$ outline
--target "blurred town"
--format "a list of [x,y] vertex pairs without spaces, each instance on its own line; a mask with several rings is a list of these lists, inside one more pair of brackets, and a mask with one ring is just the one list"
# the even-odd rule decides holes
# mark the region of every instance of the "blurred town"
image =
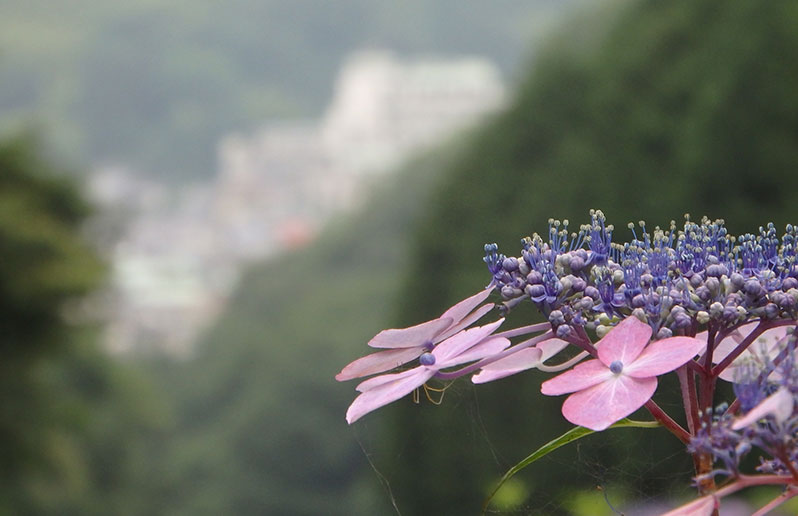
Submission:
[[361,51],[350,56],[338,75],[331,102],[321,119],[283,119],[267,121],[253,134],[229,134],[218,143],[218,173],[212,180],[171,191],[166,185],[117,165],[100,166],[91,177],[89,191],[109,223],[122,231],[107,242],[112,271],[112,288],[104,308],[108,319],[107,346],[116,352],[163,350],[180,356],[189,352],[196,336],[220,314],[245,264],[307,245],[333,215],[358,208],[382,175],[396,168],[405,158],[436,145],[475,124],[502,106],[506,93],[498,68],[489,59],[478,57],[445,58],[400,58],[389,51]]

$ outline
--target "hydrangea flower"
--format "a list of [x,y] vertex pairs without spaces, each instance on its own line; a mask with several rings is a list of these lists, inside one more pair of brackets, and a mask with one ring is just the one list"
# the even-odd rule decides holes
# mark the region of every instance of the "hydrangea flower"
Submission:
[[476,308],[487,299],[493,289],[486,289],[458,303],[444,312],[440,317],[408,328],[383,330],[369,341],[368,345],[375,348],[387,348],[385,350],[362,357],[345,366],[336,378],[339,382],[384,372],[400,366],[417,358],[424,353],[432,350],[434,346],[477,321],[485,315],[495,306],[491,303]]
[[[365,380],[357,388],[360,393],[346,413],[350,424],[372,410],[405,396],[431,379],[450,380],[471,374],[473,383],[487,382],[533,368],[552,373],[577,366],[543,383],[540,390],[547,395],[569,394],[561,413],[572,423],[600,432],[644,405],[657,422],[686,444],[694,460],[698,499],[670,512],[668,516],[708,516],[718,509],[723,496],[754,485],[785,485],[786,491],[756,512],[763,515],[798,493],[798,384],[794,335],[798,337],[798,227],[788,224],[780,237],[771,223],[752,234],[729,235],[722,219],[691,221],[688,215],[682,230],[672,220],[668,227],[649,230],[644,222],[628,225],[633,237],[624,243],[601,211],[591,210],[589,222],[570,234],[568,221],[550,220],[547,234],[523,238],[518,257],[500,253],[496,244],[486,244],[484,260],[492,278],[489,288],[459,303],[432,321],[408,328],[384,330],[368,343],[382,350],[348,364],[336,378],[342,380],[382,373],[418,358],[418,367]],[[502,321],[466,331],[494,306],[484,303],[492,290],[502,297],[502,315],[523,303],[533,303],[547,322],[492,333]],[[658,385],[657,377],[681,367],[678,376],[686,424],[685,428],[651,399]],[[717,378],[734,382],[735,401],[714,406]],[[743,473],[740,460],[756,447],[764,454],[754,476]],[[562,363],[547,366],[546,362],[565,348],[581,351]],[[729,479],[719,489],[714,480],[719,474]],[[705,356],[709,342],[713,342],[712,361]],[[510,338],[521,340],[510,347]]]
[[652,328],[634,317],[628,317],[612,329],[597,344],[597,358],[579,364],[572,369],[543,383],[540,391],[546,395],[558,395],[572,393],[563,404],[562,411],[564,417],[572,423],[598,431],[603,430],[642,407],[653,395],[657,386],[657,376],[672,371],[689,361],[705,347],[705,343],[698,339],[689,337],[672,337],[648,344],[652,334]]
[[378,376],[367,380],[359,384],[356,389],[362,393],[353,401],[347,412],[346,419],[350,425],[364,415],[378,408],[401,398],[423,385],[442,369],[478,360],[496,354],[508,347],[510,343],[508,339],[501,337],[489,338],[505,319],[501,319],[496,322],[462,331],[440,343],[430,352],[425,352],[420,356],[420,366],[403,372]]

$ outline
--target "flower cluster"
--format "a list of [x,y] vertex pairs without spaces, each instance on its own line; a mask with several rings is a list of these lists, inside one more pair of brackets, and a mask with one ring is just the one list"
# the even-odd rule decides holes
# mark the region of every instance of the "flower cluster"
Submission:
[[[693,222],[687,216],[684,227],[648,230],[644,222],[629,225],[632,239],[624,243],[613,242],[614,230],[600,211],[590,211],[590,222],[569,234],[567,221],[550,220],[546,238],[537,234],[523,239],[520,257],[501,255],[496,244],[486,244],[484,260],[492,277],[488,287],[453,306],[436,319],[407,328],[383,330],[368,343],[379,350],[347,365],[336,377],[340,381],[372,376],[355,387],[359,393],[345,416],[350,424],[372,411],[427,386],[430,381],[444,382],[468,375],[477,385],[531,369],[560,374],[543,382],[539,390],[546,396],[568,395],[561,410],[566,420],[594,431],[605,430],[644,406],[658,423],[686,444],[696,467],[695,481],[701,497],[668,515],[711,514],[719,508],[722,496],[752,485],[775,484],[787,486],[785,494],[764,507],[765,512],[798,493],[798,371],[795,366],[795,341],[798,334],[798,274],[796,230],[791,224],[780,237],[772,224],[759,228],[758,234],[729,235],[722,220]],[[500,331],[504,317],[480,326],[473,326],[495,309],[487,299],[495,292],[503,299],[498,307],[502,316],[522,302],[532,302],[546,318],[546,322]],[[682,394],[685,427],[653,401],[660,376],[676,370]],[[756,447],[765,454],[756,476],[741,473],[740,459]],[[733,382],[736,399],[713,408],[717,381]],[[718,474],[730,478],[720,490],[715,485]]]
[[622,244],[612,243],[614,226],[606,224],[602,211],[591,211],[591,223],[568,235],[568,222],[550,220],[548,238],[535,234],[522,240],[521,257],[507,257],[499,253],[497,244],[486,244],[484,260],[504,301],[504,310],[510,309],[525,299],[531,300],[556,328],[558,336],[564,337],[577,326],[598,330],[600,335],[614,317],[624,317],[633,314],[649,323],[658,339],[690,331],[691,327],[715,321],[724,327],[753,319],[795,319],[798,306],[798,271],[795,228],[790,224],[780,239],[772,223],[759,229],[758,235],[747,234],[737,238],[728,234],[722,220],[711,221],[705,218],[696,224],[687,219],[682,230],[676,231],[673,221],[667,231],[657,227],[649,233],[644,222],[639,222],[640,236],[631,223],[633,240]]

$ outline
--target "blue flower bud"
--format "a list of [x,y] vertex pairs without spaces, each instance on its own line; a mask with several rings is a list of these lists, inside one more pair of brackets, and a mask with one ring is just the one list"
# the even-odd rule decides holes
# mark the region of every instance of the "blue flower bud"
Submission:
[[426,352],[421,355],[420,354],[419,360],[420,364],[426,366],[430,366],[434,365],[436,361],[436,356],[429,352]]

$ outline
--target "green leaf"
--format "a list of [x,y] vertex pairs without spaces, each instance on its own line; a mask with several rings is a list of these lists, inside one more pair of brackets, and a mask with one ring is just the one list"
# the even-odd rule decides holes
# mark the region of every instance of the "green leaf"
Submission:
[[[595,432],[585,427],[578,426],[568,431],[559,437],[545,444],[507,471],[485,501],[482,508],[482,514],[485,514],[492,499],[504,483],[525,467],[557,449],[572,442]],[[608,429],[619,428],[655,428],[661,426],[657,421],[637,421],[626,419],[622,419],[609,427]]]

